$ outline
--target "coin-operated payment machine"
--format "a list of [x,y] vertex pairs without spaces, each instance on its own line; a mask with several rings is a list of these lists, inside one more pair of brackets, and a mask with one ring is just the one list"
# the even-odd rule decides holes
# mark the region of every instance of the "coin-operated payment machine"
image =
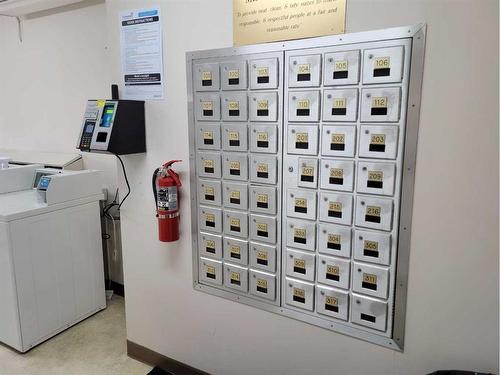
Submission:
[[146,152],[145,127],[145,105],[144,101],[125,100],[88,100],[86,106],[78,142],[77,147],[80,151],[93,152],[107,152],[118,155],[122,155]]

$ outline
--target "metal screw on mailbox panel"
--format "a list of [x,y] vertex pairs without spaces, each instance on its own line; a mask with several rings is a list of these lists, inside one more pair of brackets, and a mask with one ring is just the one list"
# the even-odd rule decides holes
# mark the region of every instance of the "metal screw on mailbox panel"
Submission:
[[366,97],[369,98],[371,97],[371,94],[367,93],[369,94],[366,94]]
[[361,301],[360,300],[356,300],[356,304],[361,304]]
[[365,130],[365,134],[369,134],[369,130]]
[[291,258],[293,258],[293,255],[291,254],[288,256]]
[[371,59],[374,57],[373,54],[369,54],[368,58]]
[[256,64],[253,64],[253,68],[256,68]]
[[361,201],[361,205],[365,205],[365,202],[363,201]]
[[326,133],[329,134],[330,134],[330,130],[327,130]]
[[327,96],[328,99],[331,99],[332,97],[331,93],[330,95],[329,93]]
[[306,167],[307,166],[306,163],[302,163],[302,167]]
[[322,260],[322,264],[325,264],[327,262],[324,260]]
[[326,293],[323,291],[321,291],[320,294],[323,295]]
[[297,65],[297,61],[293,61],[293,65]]
[[357,271],[359,272],[363,272],[362,271],[359,267]]
[[363,167],[362,170],[365,171],[368,169],[365,167]]
[[289,194],[291,195],[289,196],[293,198],[294,196],[294,194]]
[[329,200],[328,199],[326,196],[324,199],[325,202]]
[[290,284],[289,283],[289,287],[292,287],[294,285]]
[[253,101],[256,101],[256,98],[254,96]]
[[329,168],[329,164],[325,164],[325,168]]
[[253,219],[254,224],[256,221],[256,219]]
[[253,275],[253,278],[256,278],[256,275]]
[[359,240],[363,240],[363,237],[361,236],[359,236]]
[[256,133],[256,129],[253,129],[253,132]]
[[294,130],[296,129],[293,129],[291,131],[293,135],[296,131]]
[[226,103],[228,100],[228,98],[225,98]]
[[292,100],[296,100],[296,96],[294,96],[293,95]]
[[326,234],[327,232],[327,230],[325,228],[322,232]]
[[333,58],[329,58],[328,60],[331,64],[333,62]]

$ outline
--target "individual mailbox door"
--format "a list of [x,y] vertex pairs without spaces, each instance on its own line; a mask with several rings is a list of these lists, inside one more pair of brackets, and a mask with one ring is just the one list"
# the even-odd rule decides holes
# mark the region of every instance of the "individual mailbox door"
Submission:
[[242,90],[247,89],[247,65],[246,61],[233,61],[229,62],[221,63],[222,90]]
[[198,182],[198,203],[210,205],[220,206],[222,201],[221,185],[220,181],[208,180],[204,180],[200,179]]
[[319,208],[319,219],[322,221],[346,225],[352,225],[352,213],[353,209],[352,196],[347,194],[329,193],[324,192],[320,193]]
[[349,301],[349,296],[347,292],[324,286],[318,285],[316,288],[316,309],[318,313],[332,317],[338,319],[346,321],[348,319]]
[[325,86],[342,85],[348,85],[357,84],[359,81],[360,59],[360,53],[358,49],[354,51],[348,51],[329,53],[325,54],[324,73],[323,81]]
[[392,199],[382,198],[376,198],[361,196],[356,197],[356,226],[381,230],[388,231],[392,230],[393,203]]
[[223,182],[222,189],[223,203],[224,207],[232,208],[237,209],[243,210],[247,210],[248,206],[248,189],[247,184],[237,183]]
[[287,246],[305,250],[314,251],[316,242],[316,223],[314,222],[301,220],[287,219],[286,236],[286,242]]
[[236,290],[244,293],[248,293],[248,272],[247,268],[239,267],[241,266],[232,265],[225,263],[224,266],[224,285],[228,288]]
[[261,213],[272,215],[276,215],[277,211],[277,195],[275,187],[255,186],[250,186],[250,209],[252,212]]
[[308,282],[304,282],[292,279],[287,277],[285,280],[285,291],[286,295],[285,298],[286,304],[307,310],[312,311],[314,307],[314,284]]
[[276,298],[276,276],[272,274],[260,271],[254,270],[250,270],[250,293],[255,296],[274,301]]
[[278,87],[278,75],[279,71],[278,66],[278,58],[270,58],[268,59],[258,59],[249,61],[250,67],[250,89],[254,90],[265,89],[274,89]]
[[310,252],[305,252],[288,249],[287,248],[285,257],[286,269],[286,274],[289,276],[305,280],[314,282],[315,278],[315,255]]
[[221,179],[221,158],[219,152],[199,152],[197,155],[197,173],[199,177],[207,177]]
[[349,258],[351,254],[351,228],[346,226],[322,223],[320,222],[318,232],[318,250],[320,253]]
[[248,181],[248,162],[246,154],[228,153],[224,153],[223,158],[223,178],[227,179],[243,181]]
[[385,299],[388,297],[389,276],[389,272],[387,268],[376,266],[370,266],[354,262],[353,265],[353,291],[359,293]]
[[195,64],[193,69],[194,71],[194,81],[195,91],[219,91],[220,86],[219,67],[219,63],[204,63],[200,64]]
[[359,162],[359,168],[357,182],[357,192],[363,193],[383,195],[392,196],[394,193],[395,177],[396,167],[394,163],[370,162]]
[[272,244],[275,244],[277,239],[277,222],[275,217],[271,217],[267,216],[250,214],[250,238],[253,240],[264,242]]
[[352,295],[351,314],[351,321],[356,324],[371,328],[385,332],[387,328],[387,302],[383,302],[372,298],[364,297],[354,294]]
[[238,237],[247,239],[248,235],[248,217],[246,212],[243,212],[226,210],[224,212],[224,234],[226,235]]
[[278,139],[277,126],[274,124],[270,125],[256,124],[250,124],[250,151],[256,153],[277,153],[277,147]]
[[228,124],[227,123],[222,125],[222,146],[223,150],[228,151],[247,151],[248,147],[248,133],[246,124],[241,124],[236,123]]
[[212,208],[200,206],[199,211],[199,230],[206,231],[218,233],[222,233],[222,212],[220,208]]
[[355,122],[357,119],[358,97],[358,89],[336,89],[334,90],[325,90],[323,97],[323,116],[322,114],[323,121],[350,122]]
[[250,160],[250,180],[256,183],[271,184],[273,185],[277,183],[277,161],[276,157],[272,156],[267,156],[251,155]]
[[200,256],[205,257],[209,257],[213,258],[222,259],[222,235],[217,235],[206,233],[200,232],[198,238],[198,247]]
[[248,100],[246,92],[235,92],[231,93],[223,93],[221,97],[221,105],[222,121],[247,121],[248,117]]
[[397,154],[398,144],[398,134],[399,130],[397,126],[374,126],[362,125],[360,132],[359,157],[363,157],[381,159],[395,159]]
[[400,111],[401,89],[398,87],[389,87],[385,88],[362,89],[361,112],[361,122],[398,122],[400,118]]
[[243,265],[248,265],[248,242],[245,240],[235,239],[237,238],[224,237],[224,259],[227,261]]
[[287,144],[287,150],[289,154],[317,155],[318,151],[318,125],[288,125]]
[[288,115],[288,120],[292,122],[319,122],[320,94],[320,92],[316,90],[313,91],[297,91],[289,92]]
[[220,112],[220,97],[218,93],[202,93],[195,95],[194,103],[195,105],[195,116],[196,120],[201,121],[217,121],[221,119]]
[[276,270],[276,247],[274,246],[266,245],[254,242],[250,242],[249,262],[251,267],[274,273]]
[[329,285],[337,287],[343,289],[349,289],[350,277],[350,262],[349,260],[320,255],[318,259],[318,277],[317,275],[318,282]]
[[300,189],[288,189],[287,194],[287,216],[312,220],[316,220],[316,192],[308,190]]
[[278,94],[275,92],[251,92],[249,95],[249,117],[250,121],[258,122],[262,121],[266,121],[270,122],[277,121],[278,117]]
[[315,158],[298,158],[298,177],[297,186],[302,187],[317,188],[318,182],[318,160]]
[[291,56],[289,59],[289,68],[288,87],[317,87],[320,85],[321,69],[321,55],[308,55],[304,56]]
[[354,161],[337,159],[322,159],[321,162],[320,185],[322,189],[352,192],[353,191],[354,175]]
[[223,280],[222,265],[221,261],[214,260],[206,258],[200,258],[199,266],[200,270],[199,269],[200,275],[200,281],[203,282],[218,285],[222,285]]
[[365,50],[363,55],[363,84],[369,84],[386,83],[401,82],[403,75],[403,68],[404,46],[396,46],[393,47],[370,49]]
[[391,239],[391,235],[387,233],[372,232],[359,230],[356,229],[354,239],[354,259],[361,261],[385,265],[390,265]]
[[220,144],[220,125],[217,123],[211,123],[199,122],[196,127],[196,145],[197,149],[215,149],[219,150],[221,145]]
[[354,157],[355,153],[356,135],[356,126],[328,126],[322,125],[322,131],[321,154],[325,156],[348,157]]

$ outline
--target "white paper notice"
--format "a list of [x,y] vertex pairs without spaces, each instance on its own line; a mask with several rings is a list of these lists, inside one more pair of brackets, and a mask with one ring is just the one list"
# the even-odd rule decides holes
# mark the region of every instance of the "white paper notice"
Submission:
[[158,100],[163,99],[163,73],[162,34],[159,8],[151,8],[149,9],[128,11],[120,13],[121,37],[121,49],[122,69],[124,88],[122,95],[123,99],[140,100]]

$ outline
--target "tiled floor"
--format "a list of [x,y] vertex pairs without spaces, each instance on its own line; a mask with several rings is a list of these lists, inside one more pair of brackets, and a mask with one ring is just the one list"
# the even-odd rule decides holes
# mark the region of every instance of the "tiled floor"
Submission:
[[124,300],[120,297],[115,297],[108,304],[108,308],[26,353],[22,355],[10,349],[0,345],[0,375],[137,375],[147,374],[151,368],[126,356],[126,338]]

